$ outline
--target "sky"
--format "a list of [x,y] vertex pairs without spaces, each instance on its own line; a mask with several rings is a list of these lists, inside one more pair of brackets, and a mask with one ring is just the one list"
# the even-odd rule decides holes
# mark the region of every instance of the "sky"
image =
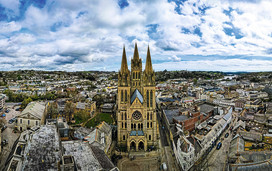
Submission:
[[47,70],[82,71],[98,70],[105,71],[118,71],[121,65],[122,49],[125,45],[129,64],[133,54],[135,41],[137,43],[140,56],[143,62],[144,69],[148,44],[150,47],[153,69],[157,71],[166,70],[217,71],[272,71],[272,0],[266,0],[0,0],[0,70],[15,70],[24,69]]

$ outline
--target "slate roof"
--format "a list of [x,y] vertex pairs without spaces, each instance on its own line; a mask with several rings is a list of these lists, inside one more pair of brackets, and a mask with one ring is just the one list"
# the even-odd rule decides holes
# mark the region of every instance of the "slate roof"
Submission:
[[131,105],[133,103],[136,98],[137,97],[142,104],[143,102],[143,97],[139,91],[140,90],[136,89],[131,97]]

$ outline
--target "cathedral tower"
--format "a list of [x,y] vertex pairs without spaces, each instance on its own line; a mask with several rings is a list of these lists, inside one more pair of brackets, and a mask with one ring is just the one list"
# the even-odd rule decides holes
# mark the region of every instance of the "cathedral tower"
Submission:
[[155,98],[155,73],[152,67],[151,57],[149,48],[148,46],[147,53],[145,70],[142,72],[142,61],[139,54],[136,42],[135,44],[134,54],[131,63],[131,73],[128,69],[127,61],[126,57],[125,46],[123,49],[121,68],[118,75],[118,93],[117,100],[118,108],[117,113],[118,141],[118,145],[121,146],[126,147],[128,151],[146,151],[149,147],[153,146],[157,146],[157,124]]

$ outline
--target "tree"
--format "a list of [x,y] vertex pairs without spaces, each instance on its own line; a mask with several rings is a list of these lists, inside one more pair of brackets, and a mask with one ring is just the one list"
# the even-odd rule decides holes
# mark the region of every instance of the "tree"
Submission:
[[21,105],[22,108],[25,108],[29,103],[33,101],[29,96],[28,98],[24,99]]
[[65,114],[68,121],[69,123],[71,121],[73,113],[74,113],[75,107],[73,103],[69,101],[67,102],[66,102],[64,110],[64,114]]
[[50,118],[56,118],[58,114],[58,110],[56,102],[52,102],[54,103],[49,104],[47,110],[47,116]]

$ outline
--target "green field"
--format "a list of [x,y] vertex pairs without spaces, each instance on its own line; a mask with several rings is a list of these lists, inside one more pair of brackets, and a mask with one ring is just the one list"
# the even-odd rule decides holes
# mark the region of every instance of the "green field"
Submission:
[[98,114],[93,118],[89,121],[87,122],[85,126],[89,128],[92,127],[94,127],[98,125],[103,121],[107,122],[108,124],[112,124],[113,120],[112,119],[111,114],[107,113],[102,113]]

